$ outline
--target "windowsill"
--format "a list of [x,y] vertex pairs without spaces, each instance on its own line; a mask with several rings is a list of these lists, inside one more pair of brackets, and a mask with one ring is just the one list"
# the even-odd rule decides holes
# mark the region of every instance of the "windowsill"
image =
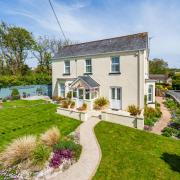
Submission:
[[84,75],[92,75],[94,73],[90,72],[88,73],[84,73]]
[[121,72],[110,72],[109,75],[117,75],[121,74]]
[[69,73],[63,73],[63,76],[67,76],[71,74]]
[[155,102],[147,102],[147,104],[155,104]]

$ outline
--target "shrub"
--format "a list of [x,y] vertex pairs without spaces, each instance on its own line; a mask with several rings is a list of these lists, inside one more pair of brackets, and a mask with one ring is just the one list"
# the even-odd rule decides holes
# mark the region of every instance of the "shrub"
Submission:
[[144,106],[147,106],[147,95],[144,95]]
[[7,102],[7,100],[8,99],[4,98],[3,97],[2,102]]
[[64,108],[69,108],[69,101],[65,100],[63,100],[61,104],[61,107]]
[[72,99],[72,93],[73,92],[69,91],[66,96],[68,100],[69,99]]
[[75,106],[75,101],[72,101],[70,107],[70,108],[74,108]]
[[62,163],[64,159],[71,159],[72,157],[72,151],[68,150],[57,150],[59,151],[55,151],[53,156],[51,160],[50,159],[50,163],[49,166],[54,168],[58,168]]
[[70,140],[66,141],[68,140],[64,140],[62,141],[61,141],[54,146],[54,149],[57,150],[65,150],[63,149],[75,150],[77,146],[77,144]]
[[177,104],[173,99],[169,98],[167,98],[165,102],[165,104],[167,107],[168,108],[171,110],[175,110],[177,108]]
[[32,161],[33,165],[40,167],[43,167],[46,162],[49,158],[50,154],[50,149],[46,146],[42,144],[38,144],[34,150],[33,149],[32,156]]
[[94,109],[102,109],[108,106],[109,102],[105,97],[101,97],[97,98],[94,102]]
[[87,105],[88,104],[84,103],[83,104],[81,107],[77,108],[77,110],[82,111],[88,110],[87,109]]
[[148,119],[144,119],[144,124],[149,126],[153,126],[154,124],[154,123],[153,119],[146,118]]
[[53,147],[55,144],[59,142],[60,138],[60,132],[58,128],[56,127],[52,127],[52,128],[48,130],[43,134],[42,134],[40,138],[41,140],[45,145]]
[[0,157],[0,161],[2,161],[4,167],[8,167],[23,161],[30,157],[30,155],[36,146],[36,137],[32,136],[27,136],[23,137],[13,140],[11,144],[3,151]]
[[26,98],[27,96],[26,92],[23,92],[23,98]]
[[148,118],[152,119],[156,117],[156,118],[160,118],[162,113],[160,110],[160,108],[155,108],[157,109],[150,107],[145,107],[144,110],[144,117],[147,118]]
[[141,114],[141,111],[139,107],[134,105],[129,105],[128,108],[128,112],[131,114],[129,115],[136,116]]
[[162,135],[167,137],[171,137],[173,134],[173,129],[168,127],[165,127],[162,132]]
[[160,102],[159,104],[156,100],[155,105],[155,107],[158,108],[160,108]]
[[62,97],[56,96],[52,96],[52,100],[55,101],[61,102],[64,98]]
[[12,100],[16,100],[20,99],[20,95],[18,89],[14,88],[13,90],[12,88],[11,96]]

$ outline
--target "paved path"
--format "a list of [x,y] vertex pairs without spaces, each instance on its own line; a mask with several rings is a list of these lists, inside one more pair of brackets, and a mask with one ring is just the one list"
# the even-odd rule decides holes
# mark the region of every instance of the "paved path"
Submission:
[[83,148],[79,161],[73,165],[67,170],[53,178],[50,179],[52,180],[87,180],[91,179],[94,175],[100,162],[101,156],[101,151],[95,135],[94,132],[94,126],[100,121],[99,119],[95,117],[92,117],[89,119],[80,126],[80,144],[81,144]]
[[161,97],[156,97],[156,101],[161,104],[161,110],[162,114],[161,118],[155,125],[152,129],[152,132],[160,135],[162,132],[161,132],[167,125],[170,121],[171,119],[171,115],[169,111],[165,106],[163,103],[163,98]]

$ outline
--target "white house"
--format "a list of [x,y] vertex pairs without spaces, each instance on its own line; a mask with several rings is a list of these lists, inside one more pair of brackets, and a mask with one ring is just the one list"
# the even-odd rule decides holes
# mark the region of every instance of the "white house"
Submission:
[[128,106],[133,104],[143,108],[144,106],[144,98],[147,94],[147,103],[154,105],[155,101],[155,81],[149,79],[148,64],[148,55],[149,51],[148,46],[148,32],[124,36],[88,42],[66,46],[61,49],[54,57],[52,63],[52,74],[53,96],[58,96],[65,97],[69,91],[73,91],[73,98],[76,102],[77,107],[82,105],[83,101],[87,103],[89,108],[93,109],[93,101],[98,97],[103,96],[110,100],[110,108],[118,110],[126,110]]

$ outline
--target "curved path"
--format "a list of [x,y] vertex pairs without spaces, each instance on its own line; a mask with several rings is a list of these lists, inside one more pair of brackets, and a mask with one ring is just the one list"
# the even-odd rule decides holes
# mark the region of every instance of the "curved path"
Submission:
[[162,114],[162,115],[159,121],[156,123],[152,129],[152,132],[160,135],[161,133],[162,135],[162,130],[167,126],[171,119],[171,115],[169,111],[165,106],[163,103],[163,98],[161,97],[156,97],[156,101],[159,103],[160,103],[161,106],[160,107]]
[[55,180],[87,180],[91,179],[94,175],[100,162],[101,158],[101,151],[95,135],[94,132],[94,128],[96,124],[100,121],[99,119],[95,117],[92,117],[87,120],[80,125],[80,143],[82,146],[83,147],[81,155],[79,161],[73,165],[67,170],[64,172],[57,175],[56,177],[50,179]]

